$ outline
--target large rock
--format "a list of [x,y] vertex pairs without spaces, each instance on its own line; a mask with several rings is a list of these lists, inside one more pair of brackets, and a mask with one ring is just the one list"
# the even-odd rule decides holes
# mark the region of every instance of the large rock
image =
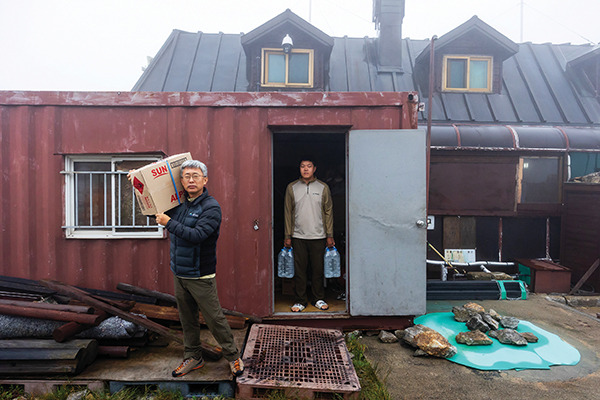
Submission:
[[489,326],[490,330],[496,330],[499,328],[499,324],[498,321],[495,320],[491,314],[485,313],[482,316],[483,321]]
[[467,272],[466,276],[468,280],[472,280],[489,281],[495,279],[493,274],[480,271],[470,271],[472,272]]
[[538,338],[537,336],[530,332],[519,332],[527,341],[529,343],[537,343],[539,339]]
[[588,174],[583,176],[573,178],[570,180],[574,182],[593,183],[600,183],[600,171]]
[[474,330],[476,331],[462,332],[458,333],[455,338],[457,342],[471,346],[474,345],[491,345],[493,342],[486,334],[478,330]]
[[384,343],[394,343],[399,341],[398,337],[397,337],[392,333],[389,332],[385,330],[381,330],[378,336],[379,340]]
[[448,358],[454,356],[457,351],[456,347],[452,345],[438,332],[421,324],[418,324],[414,326],[407,328],[403,337],[404,341],[412,346],[420,349],[429,355],[442,358]]
[[478,312],[476,312],[470,309],[468,309],[462,306],[458,307],[456,306],[452,308],[452,311],[454,315],[455,320],[459,322],[466,322],[473,316],[478,314]]
[[469,319],[466,324],[467,328],[472,331],[477,330],[478,330],[484,333],[491,329],[490,328],[484,321],[481,315],[477,314],[476,314]]
[[472,302],[471,302],[463,305],[463,307],[476,313],[484,313],[485,311],[484,307],[476,303]]
[[508,329],[517,329],[518,325],[520,321],[517,318],[513,317],[505,317],[507,316],[500,318],[500,325],[505,328]]
[[396,330],[395,329],[394,334],[399,340],[402,340],[404,336],[405,332],[404,330]]
[[487,335],[492,338],[497,339],[498,339],[498,332],[500,331],[496,330],[491,330],[487,332]]
[[492,272],[492,274],[494,278],[494,280],[513,280],[515,279],[511,276],[503,272]]
[[490,309],[488,313],[489,315],[497,321],[499,322],[501,318],[502,318],[500,314],[495,311],[494,309]]
[[497,338],[501,343],[506,344],[520,346],[524,346],[528,343],[526,339],[518,332],[512,329],[503,329],[497,331]]
[[426,352],[422,350],[417,348],[413,354],[414,357],[427,357],[430,355],[426,353]]

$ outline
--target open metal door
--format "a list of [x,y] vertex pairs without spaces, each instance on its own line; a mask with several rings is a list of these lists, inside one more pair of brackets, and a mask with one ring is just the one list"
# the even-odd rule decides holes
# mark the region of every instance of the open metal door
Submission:
[[426,307],[426,134],[423,129],[411,130],[354,130],[349,133],[348,215],[349,219],[348,244],[348,275],[349,283],[348,294],[350,314],[356,316],[420,315],[425,313]]

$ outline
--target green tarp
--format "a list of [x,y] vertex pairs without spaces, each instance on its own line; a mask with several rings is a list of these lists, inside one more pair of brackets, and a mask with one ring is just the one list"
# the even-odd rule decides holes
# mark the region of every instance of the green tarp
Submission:
[[531,332],[540,339],[537,343],[530,343],[525,346],[518,346],[502,344],[494,338],[492,345],[472,346],[457,343],[455,337],[459,332],[469,331],[465,323],[456,321],[452,312],[441,312],[439,313],[431,313],[415,318],[414,323],[423,325],[435,330],[445,337],[451,344],[457,347],[457,354],[447,360],[479,370],[536,369],[548,369],[553,365],[576,365],[580,359],[580,354],[574,347],[565,342],[558,336],[542,329],[527,321],[520,320],[517,332]]

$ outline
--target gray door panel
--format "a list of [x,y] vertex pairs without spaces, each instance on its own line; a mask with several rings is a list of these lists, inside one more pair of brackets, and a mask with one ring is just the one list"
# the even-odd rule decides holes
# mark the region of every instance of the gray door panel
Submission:
[[421,221],[426,221],[426,135],[424,130],[357,130],[349,132],[348,211],[349,218],[348,243],[348,270],[349,288],[348,295],[350,314],[368,316],[419,315],[426,313],[426,226],[419,226]]

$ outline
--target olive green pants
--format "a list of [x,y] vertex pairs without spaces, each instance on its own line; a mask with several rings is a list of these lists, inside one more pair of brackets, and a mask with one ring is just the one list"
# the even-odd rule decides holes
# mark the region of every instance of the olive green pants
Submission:
[[199,311],[201,312],[211,333],[223,350],[223,356],[230,362],[240,357],[239,351],[235,343],[231,329],[223,312],[218,298],[215,278],[205,279],[185,279],[174,276],[175,295],[184,337],[184,359],[192,357],[199,359],[202,355],[200,344],[200,334],[201,326],[199,320]]
[[325,299],[324,278],[324,256],[326,244],[326,239],[316,239],[312,240],[292,238],[292,243],[294,258],[294,263],[295,273],[294,277],[295,295],[295,302],[306,306],[309,302],[307,288],[310,272],[312,302]]

